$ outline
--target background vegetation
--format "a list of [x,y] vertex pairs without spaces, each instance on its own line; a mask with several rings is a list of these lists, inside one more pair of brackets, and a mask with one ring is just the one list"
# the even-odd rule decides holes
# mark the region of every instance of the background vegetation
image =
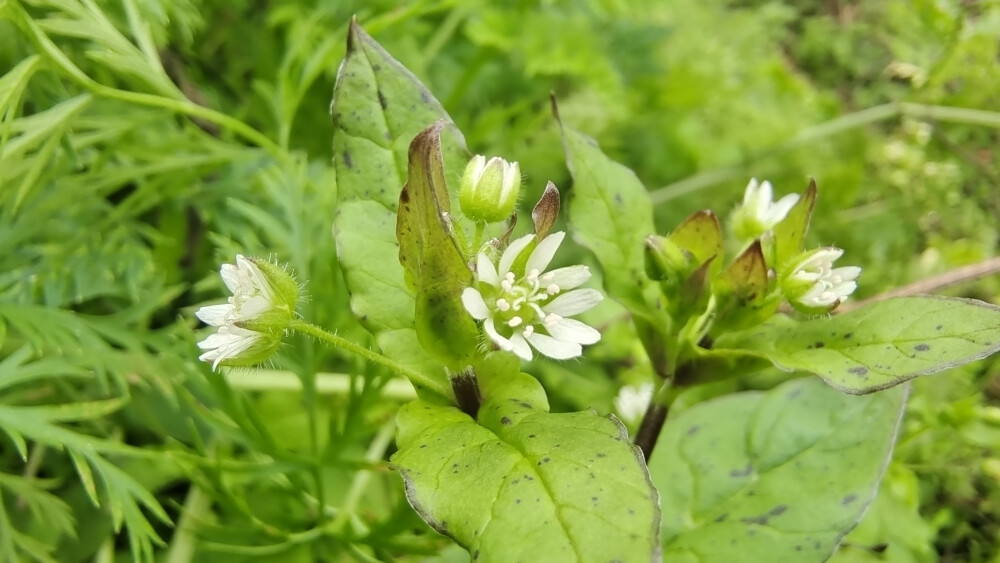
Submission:
[[[410,393],[385,372],[302,339],[289,345],[269,369],[215,374],[197,361],[195,308],[222,297],[217,267],[237,252],[274,257],[308,280],[302,316],[364,343],[368,337],[350,315],[330,231],[336,187],[331,172],[329,101],[350,15],[430,87],[464,131],[471,150],[520,160],[531,202],[548,180],[570,187],[548,98],[555,92],[564,120],[598,139],[609,153],[636,170],[652,191],[662,232],[697,208],[730,209],[751,176],[771,179],[780,193],[802,190],[811,175],[821,188],[812,237],[846,248],[850,263],[865,266],[860,298],[995,256],[998,245],[1000,88],[1000,2],[981,0],[834,0],[574,1],[196,0],[0,0],[0,560],[79,561],[156,557],[161,561],[467,560],[467,556],[421,523],[403,499],[400,480],[388,470],[394,410]],[[878,498],[835,561],[1000,561],[1000,372],[995,359],[917,381],[896,456]],[[588,363],[538,366],[557,407],[609,409],[618,386],[642,376],[641,354],[627,329],[610,327]],[[1000,304],[996,276],[942,290]],[[701,391],[689,400],[788,377],[767,373]]]

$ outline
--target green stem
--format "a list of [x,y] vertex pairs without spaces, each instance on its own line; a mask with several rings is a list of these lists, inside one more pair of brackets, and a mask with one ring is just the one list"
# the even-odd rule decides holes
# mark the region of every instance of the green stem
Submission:
[[369,361],[386,367],[407,378],[416,385],[420,385],[441,396],[450,400],[452,396],[450,390],[440,381],[431,378],[426,375],[407,368],[391,359],[358,344],[343,338],[315,325],[302,321],[295,320],[288,326],[293,331],[312,336],[331,346],[359,355]]
[[483,242],[484,232],[485,234],[486,222],[477,222],[475,228],[475,233],[474,244],[470,252],[470,256],[475,256],[479,251]]
[[839,117],[816,126],[804,129],[787,141],[750,156],[741,164],[700,173],[649,192],[653,204],[661,204],[677,198],[744,175],[747,167],[760,160],[787,152],[828,137],[888,119],[906,116],[922,119],[1000,128],[1000,112],[955,107],[896,102],[873,107]]
[[[343,503],[335,520],[331,523],[330,528],[336,531],[341,529],[348,521],[354,512],[370,481],[372,472],[370,469],[363,469],[356,472],[347,492]],[[370,445],[364,456],[365,461],[370,465],[374,465],[382,459],[394,435],[395,427],[395,420],[391,419],[382,426]]]

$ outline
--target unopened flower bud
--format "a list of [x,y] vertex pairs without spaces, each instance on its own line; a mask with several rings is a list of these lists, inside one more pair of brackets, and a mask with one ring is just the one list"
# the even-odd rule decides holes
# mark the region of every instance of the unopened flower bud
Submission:
[[645,245],[645,268],[648,276],[653,280],[677,283],[688,276],[695,266],[691,254],[679,246],[667,237],[656,235],[651,235],[646,238]]
[[491,223],[506,220],[513,212],[517,202],[521,180],[519,167],[517,162],[510,163],[499,157],[493,157],[488,162],[484,156],[478,154],[468,164],[461,180],[459,200],[463,213],[473,221]]

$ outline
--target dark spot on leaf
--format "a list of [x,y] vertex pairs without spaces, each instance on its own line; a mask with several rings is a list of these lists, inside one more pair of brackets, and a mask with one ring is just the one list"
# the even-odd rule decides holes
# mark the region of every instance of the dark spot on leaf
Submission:
[[422,444],[418,447],[420,448],[424,448],[427,447],[427,444]]
[[937,325],[935,328],[935,330],[942,330],[943,326],[944,325]]
[[352,157],[350,152],[345,149],[342,153],[342,159],[345,166],[349,169],[353,168],[353,162]]
[[769,511],[770,516],[777,516],[784,513],[788,509],[787,505],[778,505],[771,509],[770,513]]
[[404,204],[408,203],[410,199],[410,195],[408,190],[407,189],[403,189],[400,194],[400,204]]
[[374,72],[378,72],[381,70],[381,66],[378,64],[374,64],[373,67],[372,66]]
[[800,545],[796,545],[795,548],[796,551],[802,551],[803,547]]
[[848,339],[852,338],[853,334],[852,332],[847,332],[849,333],[845,333],[843,336],[844,339]]
[[599,452],[596,454],[598,458],[602,458],[606,457],[606,454],[602,452]]
[[721,522],[725,521],[728,517],[728,513],[723,513],[714,520],[716,522]]
[[521,499],[520,498],[516,498],[518,499],[515,499],[515,504],[519,504],[521,503]]
[[734,478],[739,477],[745,477],[750,475],[753,471],[752,464],[748,462],[745,468],[741,469],[734,469],[729,472],[729,475]]
[[535,434],[531,434],[527,437],[531,438],[535,438],[536,436]]
[[860,376],[866,375],[868,373],[868,369],[863,366],[856,366],[858,367],[849,368],[847,371],[850,373]]
[[546,457],[538,461],[538,464],[539,466],[552,460],[550,459],[552,458]]
[[888,547],[888,543],[880,543],[870,547],[870,549],[873,553],[880,554],[886,551]]
[[919,344],[914,346],[914,350],[919,351],[926,351],[930,350],[930,346],[927,344]]
[[425,103],[430,103],[431,99],[429,93],[426,91],[421,91],[420,96],[422,102]]
[[385,110],[387,109],[388,105],[387,101],[384,95],[381,91],[382,90],[378,90],[377,93],[380,105],[384,111]]
[[843,506],[844,505],[848,505],[850,504],[857,499],[857,495],[853,494],[849,494],[845,496],[844,496],[841,502]]
[[621,195],[622,194],[616,193],[614,196],[615,203],[620,206],[621,205],[623,205],[623,199]]
[[511,402],[526,409],[533,409],[533,405],[530,403],[522,400],[512,399],[511,398]]
[[801,395],[802,391],[802,387],[799,387],[794,389],[790,392],[787,395],[789,399],[794,399]]
[[819,349],[819,348],[823,348],[825,347],[825,343],[821,341],[817,341],[817,342],[813,344],[813,347]]
[[473,554],[473,560],[478,560],[480,553],[481,552],[477,549]]
[[697,425],[693,425],[686,431],[686,435],[691,436],[692,436],[697,433],[701,426]]
[[628,509],[627,512],[630,516],[634,516],[635,515],[635,511],[632,509]]
[[506,417],[502,417],[500,421],[502,425],[507,426],[511,425],[512,424],[512,420],[508,417],[504,416]]
[[822,544],[818,541],[815,541],[813,545],[814,549],[818,550],[821,549]]

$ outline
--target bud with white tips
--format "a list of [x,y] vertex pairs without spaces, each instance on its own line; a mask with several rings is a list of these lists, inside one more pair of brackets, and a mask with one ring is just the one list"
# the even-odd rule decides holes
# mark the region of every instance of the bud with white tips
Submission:
[[488,160],[482,155],[476,155],[468,164],[461,180],[459,202],[465,216],[479,223],[492,223],[506,220],[514,211],[518,198],[521,180],[518,162],[509,162],[499,157],[494,157]]

